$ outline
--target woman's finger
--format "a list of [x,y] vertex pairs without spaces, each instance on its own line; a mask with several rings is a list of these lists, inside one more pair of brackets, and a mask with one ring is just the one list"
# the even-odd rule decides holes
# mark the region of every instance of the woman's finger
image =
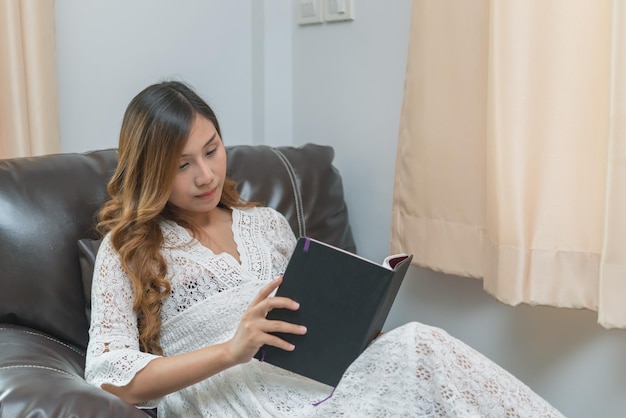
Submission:
[[295,345],[292,344],[276,336],[270,335],[269,335],[266,342],[264,343],[267,345],[272,346],[288,351],[292,351],[295,349]]
[[274,292],[282,282],[282,275],[276,278],[269,283],[260,290],[256,297],[252,300],[251,306],[255,306],[261,301],[267,299],[272,292]]
[[300,306],[298,302],[286,297],[272,297],[261,301],[255,306],[265,314],[273,309],[284,308],[292,310],[298,310]]
[[262,327],[263,331],[266,333],[278,333],[291,334],[302,335],[306,334],[307,330],[306,326],[275,320],[266,320]]
[[279,321],[269,321],[270,325],[263,339],[263,344],[276,347],[287,351],[291,351],[295,349],[295,345],[270,332],[277,332],[287,334],[304,335],[307,331],[306,327],[287,323]]

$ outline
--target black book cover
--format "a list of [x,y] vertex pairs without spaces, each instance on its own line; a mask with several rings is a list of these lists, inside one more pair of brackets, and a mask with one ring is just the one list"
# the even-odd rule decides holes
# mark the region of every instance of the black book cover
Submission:
[[283,339],[295,345],[295,350],[290,352],[270,346],[263,346],[255,356],[258,359],[335,387],[348,367],[364,350],[367,346],[381,331],[413,256],[403,254],[387,257],[392,267],[386,267],[340,249],[307,237],[302,237],[298,241],[284,274],[283,282],[276,292],[276,296],[287,296],[300,303],[300,310],[275,309],[268,313],[267,319],[277,319],[306,326],[308,334],[300,335],[276,333]]

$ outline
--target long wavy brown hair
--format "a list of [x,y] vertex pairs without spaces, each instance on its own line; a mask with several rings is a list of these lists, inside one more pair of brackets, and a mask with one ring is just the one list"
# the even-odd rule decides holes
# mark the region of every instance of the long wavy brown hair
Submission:
[[[219,123],[212,109],[188,85],[175,81],[169,81],[149,86],[132,99],[125,113],[120,132],[117,167],[108,185],[109,199],[100,211],[97,228],[102,235],[109,233],[112,245],[118,253],[123,267],[131,280],[134,293],[134,309],[138,318],[139,340],[142,351],[163,354],[160,344],[161,312],[162,302],[170,293],[170,284],[167,278],[167,264],[161,253],[163,237],[159,222],[164,218],[172,220],[192,231],[199,231],[181,210],[168,203],[180,156],[190,133],[194,118],[198,115],[211,121],[221,139]],[[235,181],[226,178],[219,205],[227,208],[255,206],[255,203],[244,202],[238,194]]]

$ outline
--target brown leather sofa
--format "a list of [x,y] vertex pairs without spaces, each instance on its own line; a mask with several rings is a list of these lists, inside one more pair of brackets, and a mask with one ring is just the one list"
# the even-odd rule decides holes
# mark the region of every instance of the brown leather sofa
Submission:
[[[116,150],[111,149],[79,154],[60,154],[37,157],[0,160],[0,417],[146,417],[146,413],[102,390],[86,383],[83,378],[89,322],[91,270],[98,244],[94,228],[95,214],[106,198],[106,184],[116,164]],[[228,175],[239,183],[241,195],[248,200],[260,201],[284,213],[297,236],[311,236],[351,251],[356,251],[348,220],[340,175],[332,164],[334,153],[331,147],[308,144],[301,147],[228,146]]]

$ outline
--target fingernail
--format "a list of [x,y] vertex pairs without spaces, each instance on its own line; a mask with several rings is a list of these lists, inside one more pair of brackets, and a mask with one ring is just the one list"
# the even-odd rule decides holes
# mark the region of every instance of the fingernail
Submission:
[[300,326],[300,329],[303,334],[307,333],[307,328],[304,326]]

